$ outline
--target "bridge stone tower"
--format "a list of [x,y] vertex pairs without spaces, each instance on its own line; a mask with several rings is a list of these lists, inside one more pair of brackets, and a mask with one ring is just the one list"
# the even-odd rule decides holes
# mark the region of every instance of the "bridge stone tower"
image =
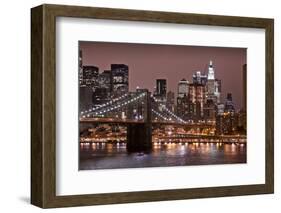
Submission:
[[147,152],[151,151],[152,147],[152,133],[151,112],[151,101],[150,92],[146,91],[145,99],[144,118],[144,122],[142,123],[129,123],[127,126],[127,151],[130,152]]

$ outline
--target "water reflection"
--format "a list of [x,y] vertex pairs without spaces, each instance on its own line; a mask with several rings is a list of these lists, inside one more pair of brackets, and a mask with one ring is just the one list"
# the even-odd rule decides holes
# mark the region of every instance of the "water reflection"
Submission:
[[196,165],[219,164],[242,163],[246,163],[246,145],[231,143],[233,144],[211,143],[200,143],[196,142],[192,143],[183,143],[185,142],[176,143],[168,141],[164,143],[154,143],[152,151],[149,153],[127,153],[126,147],[126,143],[121,142],[113,144],[111,143],[96,143],[80,144],[80,162],[79,166],[81,170],[102,169],[125,168],[154,167],[173,166]]

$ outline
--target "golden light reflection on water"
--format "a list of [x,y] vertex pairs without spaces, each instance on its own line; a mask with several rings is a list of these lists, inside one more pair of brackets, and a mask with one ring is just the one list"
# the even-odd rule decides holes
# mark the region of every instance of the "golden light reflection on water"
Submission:
[[[217,143],[219,142],[211,143],[205,143],[193,142],[194,143],[179,142],[177,143],[169,141],[167,142],[153,142],[153,152],[157,153],[165,151],[166,155],[184,155],[189,152],[202,154],[202,155],[215,153],[221,151],[225,152],[223,153],[235,154],[240,151],[244,151],[246,146],[243,144],[237,144],[233,143],[229,144]],[[80,150],[91,150],[95,151],[104,150],[109,154],[116,152],[116,150],[126,150],[126,142],[110,143],[106,143],[80,143]]]
[[126,142],[110,143],[106,143],[96,142],[80,144],[80,169],[125,168],[146,167],[157,166],[155,167],[168,166],[200,165],[213,164],[238,163],[246,163],[246,144],[240,144],[236,143],[230,144],[216,142],[210,143],[195,142],[189,143],[182,141],[178,142],[168,141],[163,141],[159,142],[154,142],[153,145],[152,151],[147,153],[128,153],[126,147]]

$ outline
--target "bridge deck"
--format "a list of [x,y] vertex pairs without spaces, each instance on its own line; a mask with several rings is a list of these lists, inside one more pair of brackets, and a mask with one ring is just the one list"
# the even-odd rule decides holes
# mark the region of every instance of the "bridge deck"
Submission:
[[[137,120],[126,119],[122,119],[104,118],[81,118],[80,121],[80,123],[97,123],[120,124],[125,124],[123,125],[130,124],[143,124],[146,122],[142,120],[137,121]],[[182,123],[170,121],[152,121],[151,123],[155,125],[170,125],[185,126],[204,127],[212,127],[216,126],[214,124],[198,123]]]

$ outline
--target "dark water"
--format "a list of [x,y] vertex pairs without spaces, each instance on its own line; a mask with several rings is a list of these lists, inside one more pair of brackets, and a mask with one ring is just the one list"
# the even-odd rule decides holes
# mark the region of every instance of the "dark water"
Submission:
[[203,144],[195,143],[197,144],[179,144],[175,143],[159,144],[153,146],[153,150],[149,153],[127,153],[125,143],[115,144],[98,143],[90,145],[82,144],[80,146],[80,161],[79,166],[80,170],[104,169],[125,168],[155,167],[174,166],[200,165],[217,164],[246,163],[246,145],[242,144],[219,144],[215,143]]

